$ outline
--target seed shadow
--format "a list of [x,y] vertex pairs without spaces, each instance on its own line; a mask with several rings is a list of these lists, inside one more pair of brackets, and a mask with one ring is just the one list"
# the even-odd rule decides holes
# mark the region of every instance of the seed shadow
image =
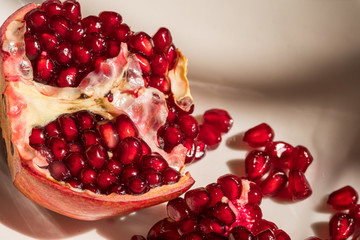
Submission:
[[234,135],[230,137],[226,140],[226,146],[234,150],[250,151],[254,149],[252,148],[242,140],[244,132],[240,132],[240,133]]
[[314,210],[317,212],[322,213],[334,213],[336,212],[330,205],[326,203],[328,198],[328,195],[324,195],[326,196],[323,196],[320,202],[316,205]]
[[324,221],[322,222],[316,222],[311,224],[311,227],[316,236],[322,239],[328,239],[330,238],[329,233],[329,229],[328,225],[329,223]]
[[282,204],[293,204],[297,201],[295,200],[293,200],[291,194],[289,192],[287,187],[285,187],[276,195],[268,198],[271,200],[277,203]]
[[230,159],[232,160],[228,160],[226,163],[229,169],[230,173],[231,173],[238,176],[243,176],[247,175],[245,173],[244,159]]

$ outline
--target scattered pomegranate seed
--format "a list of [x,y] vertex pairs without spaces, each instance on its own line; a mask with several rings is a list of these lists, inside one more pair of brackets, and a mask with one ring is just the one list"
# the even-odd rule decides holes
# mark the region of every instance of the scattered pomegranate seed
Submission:
[[289,162],[289,169],[294,170],[300,170],[305,173],[305,172],[310,164],[312,163],[313,159],[312,155],[311,154],[307,148],[303,146],[297,146],[293,149]]
[[270,173],[268,177],[262,182],[261,182],[260,186],[262,190],[263,195],[266,196],[274,196],[280,192],[285,186],[288,180],[286,175],[283,170],[279,169],[273,169]]
[[227,133],[230,129],[231,128],[233,123],[233,119],[231,117],[228,112],[222,109],[210,109],[205,112],[203,116],[204,122],[205,123],[213,126],[219,131],[223,133]]
[[270,170],[271,164],[269,155],[262,151],[254,150],[253,150],[246,156],[245,161],[245,170],[247,177],[251,180],[255,180],[260,178]]
[[359,198],[357,193],[355,189],[350,186],[345,186],[331,193],[328,198],[327,203],[331,205],[334,209],[341,210],[346,209],[350,209],[351,206],[357,203]]
[[336,213],[331,219],[329,223],[329,228],[330,236],[335,240],[346,239],[354,233],[355,227],[354,220],[350,215],[341,213]]
[[217,148],[218,145],[221,141],[221,134],[213,125],[205,124],[201,124],[199,127],[199,134],[198,136],[199,140],[203,141],[209,148],[213,149]]
[[274,132],[272,128],[267,124],[266,123],[262,123],[246,131],[243,137],[243,141],[247,143],[252,147],[262,147],[266,145],[267,143],[272,141],[274,137]]
[[310,185],[307,180],[304,174],[301,170],[291,170],[289,174],[288,181],[288,187],[289,191],[294,199],[299,200],[307,198],[312,194],[312,191]]

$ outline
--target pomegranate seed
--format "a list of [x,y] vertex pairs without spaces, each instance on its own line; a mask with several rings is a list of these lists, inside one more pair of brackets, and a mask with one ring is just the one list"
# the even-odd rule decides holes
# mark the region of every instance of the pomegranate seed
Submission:
[[108,149],[115,149],[119,142],[119,137],[114,125],[113,124],[110,120],[103,120],[105,121],[98,122],[96,127],[100,135],[103,145],[104,146]]
[[352,235],[355,229],[354,219],[349,215],[347,214],[340,213],[336,213],[331,219],[329,223],[329,228],[330,236],[335,240],[346,239]]
[[191,139],[195,139],[197,136],[199,132],[199,128],[197,120],[192,116],[190,115],[184,115],[180,117],[178,123],[179,126],[181,131],[186,135],[184,136]]
[[81,153],[71,153],[69,154],[68,154],[64,160],[64,161],[72,176],[77,176],[80,172],[85,166],[86,164],[85,159]]
[[[56,60],[59,64],[63,64],[66,65],[70,63],[72,59],[72,47],[69,43],[65,42],[62,42],[58,47],[55,55]],[[77,72],[76,73],[77,75]]]
[[297,146],[293,149],[289,162],[289,169],[294,170],[300,170],[305,173],[306,170],[313,160],[313,158],[309,151],[306,147],[299,145],[301,146]]
[[58,45],[59,44],[57,39],[56,36],[53,35],[48,33],[44,33],[40,35],[39,39],[41,44],[43,48],[44,49],[50,52],[54,50]]
[[167,100],[166,103],[168,110],[167,122],[171,123],[173,122],[177,122],[178,120],[178,113],[175,106],[173,106],[172,102]]
[[131,119],[126,115],[124,114],[120,114],[116,119],[115,126],[119,135],[121,141],[127,137],[137,137],[138,135],[138,131]]
[[50,149],[47,147],[43,145],[38,145],[34,146],[34,147],[38,152],[41,156],[43,156],[48,163],[52,163],[50,162],[54,161],[54,156]]
[[76,86],[77,70],[75,67],[71,67],[62,71],[59,76],[57,80],[59,87],[72,87]]
[[45,11],[47,16],[52,17],[50,16],[60,15],[62,14],[62,10],[63,11],[61,2],[57,0],[47,0],[49,1],[45,1],[41,6],[41,8]]
[[112,174],[116,176],[120,175],[123,169],[123,163],[122,165],[119,161],[112,159],[110,160],[106,163],[106,169],[109,170]]
[[199,225],[200,231],[204,234],[216,233],[222,235],[225,233],[225,225],[221,222],[216,219],[216,218],[205,217],[200,220]]
[[85,168],[81,170],[79,177],[81,182],[85,185],[89,185],[95,183],[97,176],[97,172],[91,168]]
[[78,142],[72,142],[68,143],[69,152],[71,153],[76,152],[83,152],[83,150],[84,150],[82,145]]
[[163,181],[164,184],[167,185],[173,184],[179,181],[181,176],[180,177],[180,173],[174,169],[170,167],[169,167],[167,168],[166,168],[162,171]]
[[250,204],[246,204],[244,207],[245,211],[247,212],[251,219],[256,221],[261,219],[262,217],[262,213],[261,209],[258,205]]
[[167,218],[162,220],[161,220],[156,223],[155,224],[149,231],[147,238],[148,240],[167,239],[179,239],[180,237],[178,232],[177,231],[176,226],[171,220]]
[[69,29],[70,24],[69,23],[66,18],[65,18],[62,16],[52,16],[49,20],[49,28],[52,30],[61,37],[65,39],[67,36]]
[[28,27],[35,32],[46,30],[47,26],[48,19],[46,13],[42,10],[39,8],[35,8],[26,14],[25,18],[24,18],[26,22],[26,26]]
[[360,204],[356,204],[352,206],[349,211],[349,215],[350,215],[354,218],[355,222],[359,227],[360,225]]
[[83,143],[85,148],[86,148],[92,145],[97,144],[101,144],[101,139],[99,135],[96,131],[92,130],[86,130],[82,132],[81,139]]
[[254,150],[253,150],[246,156],[245,161],[245,169],[246,175],[249,180],[254,180],[259,179],[270,170],[271,164],[269,155],[262,151]]
[[172,126],[168,126],[165,130],[163,138],[164,138],[165,143],[171,146],[175,146],[183,142],[184,140],[184,135],[178,127],[179,126],[173,125]]
[[138,32],[131,37],[129,41],[129,48],[136,52],[140,52],[144,54],[149,58],[153,51],[153,48],[150,36],[147,33],[143,32]]
[[33,60],[37,58],[40,54],[41,52],[41,48],[40,43],[35,37],[31,36],[27,36],[25,39],[26,56],[30,59],[28,60]]
[[291,157],[293,149],[293,146],[285,142],[277,141],[279,142],[270,142],[266,145],[265,150],[265,151],[270,157],[275,165],[284,169],[288,168],[288,164],[289,160]]
[[255,238],[251,232],[245,227],[240,225],[236,226],[230,231],[229,240],[243,240],[241,239],[248,240],[255,240]]
[[160,75],[160,76],[166,73],[168,69],[168,64],[165,56],[163,55],[165,54],[157,54],[155,53],[151,55],[150,59],[152,71],[152,73],[156,75]]
[[110,186],[108,190],[108,194],[115,193],[119,195],[124,195],[128,194],[126,192],[126,186],[124,185],[115,185],[117,184]]
[[104,11],[99,14],[99,17],[102,23],[102,32],[106,35],[110,35],[115,27],[117,27],[122,21],[122,16],[119,14],[115,12],[111,11]]
[[140,174],[148,183],[149,187],[154,188],[152,187],[160,186],[163,184],[163,180],[162,176],[160,172],[150,168],[149,168],[141,171]]
[[74,118],[69,114],[64,114],[58,118],[58,122],[64,137],[66,141],[73,141],[77,139],[78,135],[78,131]]
[[182,145],[187,148],[186,158],[185,159],[185,164],[189,164],[193,162],[195,158],[196,146],[194,140],[186,138]]
[[93,114],[88,111],[84,110],[83,110],[76,113],[75,116],[79,130],[85,130],[93,128],[95,125],[95,118]]
[[174,221],[177,222],[181,221],[186,218],[190,215],[190,210],[186,204],[184,199],[178,197],[168,202],[166,207],[168,216]]
[[[110,59],[111,58],[118,56],[118,55],[120,51],[120,43],[116,41],[112,40],[109,41],[105,44],[107,48],[107,55]],[[140,65],[141,67],[141,64]]]
[[289,174],[288,183],[288,187],[289,191],[294,199],[299,200],[304,199],[308,197],[312,194],[312,191],[310,185],[307,180],[305,176],[301,170],[291,170]]
[[117,157],[120,162],[124,164],[129,164],[134,163],[134,164],[138,162],[141,156],[142,152],[142,148],[141,143],[137,138],[133,137],[128,137],[126,138],[120,142],[117,148]]
[[274,234],[271,230],[268,229],[258,234],[256,237],[257,240],[277,240],[277,239]]
[[102,167],[105,163],[107,159],[107,154],[106,150],[102,145],[98,144],[95,144],[88,147],[85,152],[85,156],[89,164],[94,167],[98,169],[102,168]]
[[168,167],[168,164],[166,160],[160,155],[155,153],[151,153],[151,154],[146,155],[141,158],[141,161],[139,165],[141,169],[144,169],[151,168],[157,171],[161,171]]
[[153,40],[154,45],[154,49],[158,51],[159,52],[164,52],[168,49],[172,42],[172,37],[170,31],[166,28],[162,27],[156,32],[152,38]]
[[291,239],[287,233],[280,229],[276,229],[278,230],[274,230],[276,231],[274,232],[276,237],[276,240],[291,240]]
[[61,134],[60,126],[59,126],[57,121],[52,121],[54,122],[51,122],[45,126],[45,129],[47,133],[47,135],[49,138],[55,136],[60,136]]
[[81,65],[80,66],[89,64],[92,58],[90,51],[83,45],[79,44],[75,44],[72,49],[73,59],[77,65]]
[[195,161],[197,161],[201,159],[205,156],[207,147],[207,144],[205,142],[201,141],[197,141],[196,144]]
[[148,145],[143,139],[139,139],[141,143],[142,149],[142,156],[146,155],[150,153],[151,153],[151,149]]
[[38,128],[33,128],[31,134],[29,138],[29,142],[30,146],[38,145],[38,144],[42,145],[45,144],[46,140],[45,136],[45,132],[44,128],[36,127]]
[[96,54],[101,54],[104,52],[105,52],[106,47],[105,40],[99,33],[90,33],[92,34],[87,34],[84,38],[84,42],[87,49],[91,49],[92,52]]
[[229,205],[221,202],[218,202],[214,207],[214,216],[220,220],[220,221],[229,226],[235,221],[235,216],[233,212],[230,208]]
[[135,176],[139,174],[139,169],[133,164],[127,164],[129,165],[125,165],[121,175],[120,181],[125,183],[126,182],[127,182],[130,177]]
[[255,148],[264,146],[268,143],[273,141],[274,136],[274,132],[272,128],[267,124],[266,123],[262,123],[246,131],[243,137],[243,141],[247,143],[248,143],[248,145]]
[[54,161],[50,163],[48,167],[50,174],[55,180],[59,181],[63,181],[68,178],[70,177],[70,171],[69,171],[64,163],[65,162],[59,161]]
[[139,235],[136,235],[132,236],[130,240],[146,240],[143,236]]
[[54,71],[54,65],[51,59],[46,55],[41,55],[38,60],[37,62],[36,69],[36,77],[39,82],[45,83],[49,81]]
[[113,33],[112,34],[117,41],[122,42],[128,42],[132,35],[132,33],[128,25],[124,24],[120,24],[113,29]]
[[240,178],[232,174],[227,174],[218,178],[217,183],[221,186],[225,196],[229,199],[231,200],[235,200],[239,198],[241,194],[242,190],[242,183]]
[[61,160],[65,157],[68,152],[68,146],[66,142],[63,138],[57,137],[51,137],[48,142],[48,146],[54,156],[54,160]]
[[102,26],[100,18],[96,16],[89,16],[82,19],[81,23],[84,28],[86,33],[88,34],[93,33],[100,33],[101,31]]
[[170,87],[170,83],[168,79],[164,76],[150,75],[149,82],[149,86],[157,89],[162,92],[166,94],[170,93],[171,88]]
[[146,181],[143,177],[139,176],[133,176],[129,178],[128,181],[127,185],[129,192],[135,195],[142,194],[148,191],[149,189],[149,187]]
[[80,4],[77,2],[72,0],[68,0],[63,3],[63,16],[64,16],[71,22],[76,22],[80,20],[81,18],[81,11]]
[[96,194],[101,194],[101,191],[97,186],[93,185],[86,185],[85,187],[84,185],[84,190],[87,190],[92,192]]
[[357,203],[358,199],[359,199],[358,194],[355,189],[350,186],[345,186],[331,193],[328,198],[327,203],[329,204],[335,209],[339,210],[348,209],[353,205]]
[[136,53],[135,56],[138,62],[143,73],[143,75],[148,75],[150,73],[151,69],[150,63],[149,62],[146,56],[140,53]]
[[255,236],[264,231],[268,229],[272,231],[273,232],[274,232],[279,228],[272,222],[268,221],[264,219],[260,219],[256,221],[255,221],[253,225],[250,230]]
[[280,192],[283,189],[287,182],[287,178],[286,175],[283,170],[279,169],[273,169],[270,173],[268,177],[260,184],[261,189],[264,196],[274,196]]
[[223,133],[227,133],[231,128],[233,123],[233,120],[227,111],[220,109],[210,109],[205,112],[203,116],[204,122],[205,123],[213,126],[219,131]]
[[73,178],[68,179],[65,181],[69,184],[70,184],[71,187],[76,188],[82,189],[83,185],[79,180],[73,177]]
[[186,192],[184,198],[187,205],[192,212],[197,214],[201,212],[207,207],[209,202],[210,202],[210,197],[208,192],[205,188],[201,187]]
[[[192,216],[190,216],[177,223],[178,225],[178,230],[179,234],[183,236],[189,234],[196,232],[198,229],[198,223],[196,217]],[[187,237],[186,239],[188,239]],[[201,239],[203,239],[202,237]]]
[[177,60],[177,51],[174,45],[172,43],[169,48],[165,51],[165,56],[167,60],[168,64],[168,68],[169,70],[173,69]]
[[204,142],[209,148],[213,149],[217,148],[217,147],[221,141],[221,135],[220,131],[211,125],[207,124],[201,124],[199,130],[199,132],[198,139]]
[[248,202],[249,204],[253,204],[260,205],[260,204],[262,200],[263,195],[261,189],[258,185],[253,182],[250,182],[249,186],[250,186],[248,194]]
[[111,173],[107,171],[101,171],[98,175],[96,180],[97,186],[99,186],[100,189],[105,190],[111,185],[115,183],[116,181],[116,180],[115,176]]
[[208,207],[214,207],[216,203],[221,201],[221,200],[224,195],[224,193],[222,189],[220,184],[214,183],[207,185],[205,189],[208,191],[210,198],[210,200],[208,204]]
[[85,29],[79,24],[74,24],[70,26],[68,36],[69,40],[73,43],[76,43],[82,40],[85,33]]

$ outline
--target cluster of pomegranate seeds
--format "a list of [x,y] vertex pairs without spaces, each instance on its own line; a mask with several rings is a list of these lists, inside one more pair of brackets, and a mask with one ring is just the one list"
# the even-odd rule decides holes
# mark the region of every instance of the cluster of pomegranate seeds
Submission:
[[157,186],[172,184],[178,182],[180,178],[180,173],[169,166],[167,162],[160,154],[151,151],[149,147],[138,135],[138,131],[131,119],[125,114],[120,115],[112,121],[106,120],[101,116],[84,110],[70,114],[64,114],[44,127],[33,127],[28,143],[39,152],[48,162],[48,169],[52,177],[58,181],[65,181],[75,188],[87,189],[97,193],[108,194],[112,193],[123,194],[142,194]]
[[170,86],[166,72],[174,67],[177,57],[177,52],[172,40],[170,31],[165,28],[161,28],[151,37],[144,32],[133,32],[128,25],[122,22],[122,16],[116,12],[108,11],[101,12],[97,17],[93,15],[83,18],[81,16],[80,4],[74,0],[67,0],[62,3],[58,0],[47,0],[39,7],[29,12],[25,17],[27,29],[25,36],[25,42],[26,54],[32,64],[34,72],[34,80],[44,84],[62,87],[76,87],[88,73],[95,70],[106,59],[115,57],[119,54],[121,43],[126,43],[129,49],[137,58],[147,84],[169,94]]
[[310,164],[312,163],[313,159],[309,151],[306,147],[300,145],[294,147],[288,143],[281,141],[273,141],[274,137],[274,131],[268,124],[263,123],[246,131],[242,140],[255,149],[249,152],[245,160],[245,169],[247,178],[258,183],[262,190],[263,196],[274,196],[278,194],[287,187],[288,192],[286,194],[294,200],[301,200],[309,197],[312,193],[310,185],[305,177],[305,173]]
[[[189,191],[182,197],[175,198],[167,203],[167,217],[155,223],[148,233],[146,240],[168,239],[175,240],[179,239],[184,240],[211,239],[222,240],[230,239],[234,240],[253,239],[267,239],[290,240],[290,237],[273,223],[262,218],[262,212],[259,206],[262,200],[261,189],[253,182],[243,179],[231,174],[227,174],[218,178],[216,183],[212,183],[204,187],[196,188]],[[136,235],[130,239],[135,240],[146,239],[142,236]]]
[[227,111],[220,109],[210,109],[204,112],[202,122],[201,124],[190,114],[180,110],[175,104],[170,101],[168,101],[169,114],[165,125],[160,128],[158,132],[158,141],[161,148],[168,152],[181,143],[188,149],[185,163],[188,164],[195,162],[201,159],[205,156],[207,150],[212,150],[217,148],[222,139],[222,134],[226,133],[232,128],[233,120]]
[[345,186],[331,193],[328,198],[327,203],[333,207],[337,211],[331,218],[329,224],[329,232],[332,239],[337,240],[350,239],[351,236],[353,240],[354,239],[360,239],[360,205],[358,201],[359,197],[357,191],[353,187],[349,186]]

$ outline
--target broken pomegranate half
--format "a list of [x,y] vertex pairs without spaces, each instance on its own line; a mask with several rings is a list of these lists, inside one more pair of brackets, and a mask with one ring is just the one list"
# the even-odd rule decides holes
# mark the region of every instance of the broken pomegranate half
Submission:
[[57,0],[47,0],[41,5],[29,4],[18,10],[6,20],[0,30],[1,40],[1,126],[6,145],[9,169],[15,186],[26,196],[44,207],[73,218],[91,220],[127,213],[176,198],[190,188],[194,182],[189,173],[185,173],[183,165],[203,156],[207,143],[203,143],[209,138],[200,130],[200,139],[198,125],[191,115],[194,107],[187,79],[187,59],[175,48],[169,29],[161,28],[151,37],[144,32],[133,32],[118,13],[106,11],[96,16],[81,17],[80,3],[72,0],[61,2]]

